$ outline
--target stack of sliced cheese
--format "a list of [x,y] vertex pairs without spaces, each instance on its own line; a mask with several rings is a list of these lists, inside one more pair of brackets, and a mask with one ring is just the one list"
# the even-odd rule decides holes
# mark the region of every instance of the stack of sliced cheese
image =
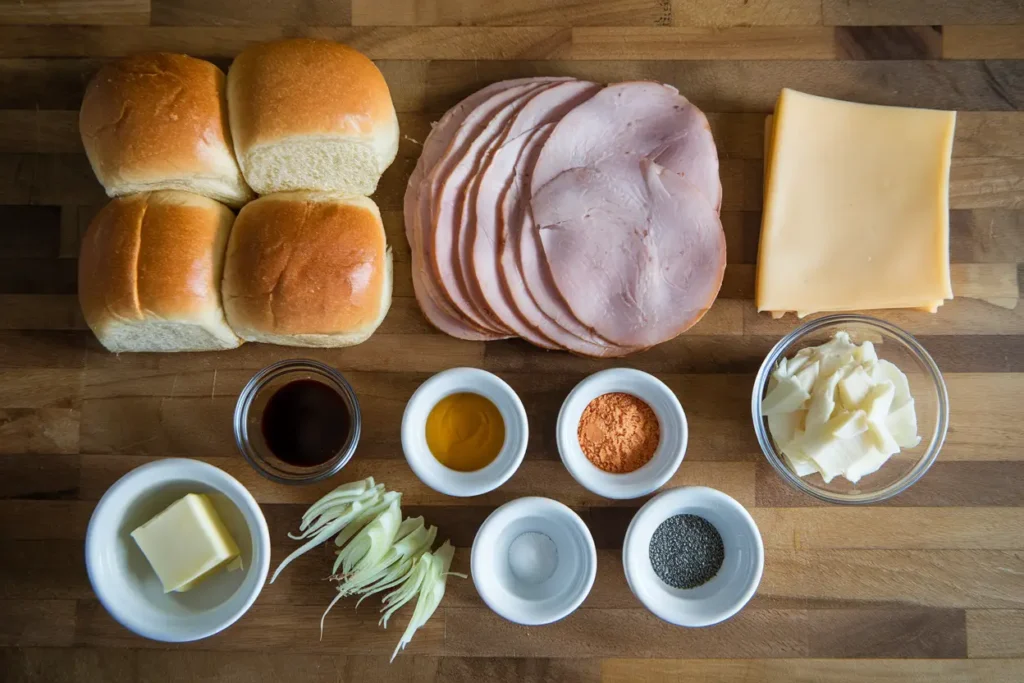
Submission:
[[855,346],[846,332],[838,332],[832,340],[820,346],[801,349],[794,357],[782,359],[772,374],[762,405],[762,413],[767,419],[771,435],[792,470],[801,477],[819,472],[827,484],[838,475],[854,483],[877,470],[902,448],[913,448],[919,444],[915,406],[906,375],[894,364],[878,357],[870,340]]
[[758,261],[756,300],[758,309],[780,317],[791,310],[801,317],[816,312],[915,307],[933,312],[952,296],[949,265],[948,185],[956,112],[880,106],[839,101],[783,89],[767,132],[765,196]]
[[[86,153],[99,180],[113,200],[96,216],[84,238],[79,263],[79,292],[85,320],[110,351],[196,351],[234,348],[246,340],[303,346],[345,346],[365,340],[379,325],[391,305],[391,260],[378,207],[368,197],[398,151],[398,123],[387,85],[374,63],[354,49],[329,41],[291,40],[252,46],[236,58],[227,77],[212,63],[182,55],[161,53],[136,55],[104,66],[89,83],[80,111],[80,128]],[[237,221],[228,207],[241,208]]]

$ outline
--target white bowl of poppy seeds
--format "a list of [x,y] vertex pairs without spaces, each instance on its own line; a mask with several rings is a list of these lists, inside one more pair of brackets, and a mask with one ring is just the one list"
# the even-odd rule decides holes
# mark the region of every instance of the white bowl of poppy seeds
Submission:
[[751,515],[735,500],[722,492],[706,487],[682,487],[666,491],[653,498],[638,511],[627,530],[623,547],[623,564],[627,581],[634,595],[656,616],[675,625],[691,627],[709,626],[730,618],[742,609],[755,594],[763,573],[764,551],[761,535]]

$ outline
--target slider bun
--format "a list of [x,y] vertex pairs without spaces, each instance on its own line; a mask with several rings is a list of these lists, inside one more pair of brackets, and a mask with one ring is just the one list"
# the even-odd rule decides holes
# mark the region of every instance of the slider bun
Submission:
[[326,40],[296,39],[256,45],[244,51],[234,61],[228,73],[229,112],[236,154],[248,184],[259,194],[298,190],[332,191],[367,196],[375,191],[379,178],[396,157],[399,139],[398,122],[386,81],[372,61],[352,48]]
[[140,192],[168,189],[189,191],[212,198],[232,206],[242,206],[252,195],[235,161],[226,108],[224,74],[212,63],[182,55],[165,53],[154,53],[132,56],[104,66],[88,84],[80,110],[79,125],[85,150],[95,174],[110,197]]
[[322,347],[350,346],[366,340],[379,326],[390,307],[392,287],[392,259],[377,206],[368,198],[326,193],[297,192],[268,195],[246,205],[238,215],[229,243],[222,288],[228,323],[242,339],[291,346]]
[[227,325],[219,293],[226,247],[234,216],[228,208],[206,197],[178,191],[164,191],[117,198],[108,203],[92,221],[82,241],[79,263],[79,296],[85,320],[108,351],[167,352],[231,349],[242,343]]

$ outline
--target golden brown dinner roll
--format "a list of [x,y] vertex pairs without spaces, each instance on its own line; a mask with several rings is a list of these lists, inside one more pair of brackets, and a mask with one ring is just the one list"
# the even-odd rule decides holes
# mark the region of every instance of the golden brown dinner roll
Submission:
[[82,104],[79,121],[83,143],[94,172],[110,197],[138,192],[169,189],[194,192],[239,207],[252,197],[235,160],[228,122],[225,94],[225,76],[221,70],[209,62],[179,54],[156,53],[131,56],[103,67],[89,83]]
[[227,324],[221,303],[220,288],[226,247],[234,216],[227,207],[206,197],[179,191],[164,191],[117,198],[108,203],[92,221],[82,242],[79,263],[79,296],[85,319],[100,341],[109,351],[197,351],[236,348],[241,342]]
[[236,154],[248,184],[259,194],[297,190],[335,191],[367,196],[374,192],[381,174],[396,159],[399,137],[398,123],[388,86],[379,70],[366,56],[347,46],[324,40],[296,39],[258,45],[245,50],[234,61],[228,73],[229,112]]
[[377,329],[390,307],[392,286],[392,259],[377,206],[371,199],[327,193],[296,192],[268,195],[246,205],[238,215],[229,243],[222,288],[228,323],[242,339],[292,346],[337,347],[362,343]]

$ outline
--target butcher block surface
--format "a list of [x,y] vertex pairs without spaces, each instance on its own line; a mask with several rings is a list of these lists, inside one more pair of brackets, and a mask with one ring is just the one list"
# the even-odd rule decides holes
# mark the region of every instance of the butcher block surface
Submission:
[[[1018,0],[405,0],[0,0],[0,679],[7,681],[225,682],[230,681],[607,681],[963,681],[999,683],[1024,680],[1024,308],[1019,304],[1024,222],[1024,3]],[[254,42],[303,35],[349,42],[377,61],[392,90],[403,133],[400,153],[376,194],[395,255],[395,301],[385,323],[368,343],[345,350],[303,350],[253,344],[221,354],[114,355],[102,349],[82,322],[76,295],[76,260],[81,234],[105,198],[82,152],[76,112],[88,77],[110,59],[144,50],[183,51],[227,67],[233,55]],[[617,363],[541,351],[517,341],[484,344],[454,340],[431,329],[415,305],[402,223],[401,196],[430,123],[460,98],[495,80],[530,75],[568,75],[599,81],[651,79],[672,84],[709,114],[721,157],[728,264],[721,295],[705,318],[682,337]],[[782,87],[864,102],[959,110],[950,187],[953,300],[937,313],[881,312],[918,337],[944,371],[952,406],[948,439],[936,465],[915,487],[884,505],[860,508],[825,506],[789,489],[765,462],[755,441],[749,410],[754,374],[770,346],[796,323],[757,314],[752,301],[761,198],[764,119]],[[203,642],[172,647],[134,637],[110,618],[91,592],[82,558],[85,529],[96,502],[113,480],[142,463],[169,456],[195,457],[226,469],[251,489],[269,519],[275,564],[296,544],[286,538],[307,505],[338,483],[371,475],[400,492],[408,514],[423,514],[458,546],[454,570],[468,571],[468,550],[478,526],[497,505],[523,495],[550,496],[577,509],[593,531],[600,561],[593,591],[578,612],[551,626],[528,628],[507,623],[484,606],[469,580],[451,578],[441,608],[392,665],[387,662],[406,621],[379,630],[373,605],[342,602],[328,617],[322,642],[317,622],[331,595],[325,554],[311,553],[293,564],[234,627]],[[694,630],[668,626],[646,611],[625,585],[620,558],[624,529],[642,501],[612,502],[587,493],[565,471],[555,450],[555,418],[565,394],[586,374],[619,364],[650,371],[677,391],[692,431],[684,463],[670,485],[710,485],[748,506],[763,534],[767,562],[759,592],[744,611],[720,626]],[[519,473],[497,491],[474,499],[447,498],[421,485],[402,457],[398,431],[405,401],[430,374],[455,366],[480,366],[506,379],[520,394],[530,419],[530,448]],[[288,488],[262,479],[244,463],[234,446],[230,417],[239,391],[256,370],[276,360],[306,356],[335,365],[350,379],[362,403],[365,431],[356,457],[337,479],[320,485]]]

